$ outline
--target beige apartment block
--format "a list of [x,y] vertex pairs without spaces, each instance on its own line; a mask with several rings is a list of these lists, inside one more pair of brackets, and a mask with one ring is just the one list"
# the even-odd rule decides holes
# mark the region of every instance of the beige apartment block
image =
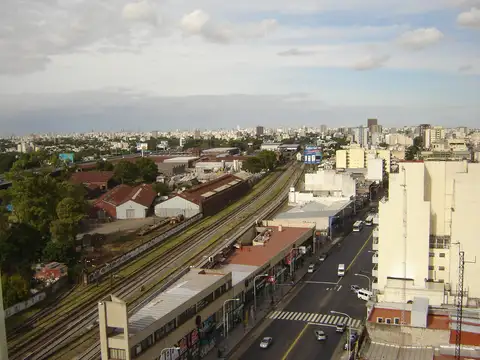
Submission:
[[480,307],[480,252],[478,230],[478,207],[480,203],[480,164],[468,163],[464,161],[399,162],[399,172],[390,174],[388,200],[382,200],[379,205],[379,227],[374,232],[374,250],[378,250],[373,257],[374,268],[373,275],[377,277],[373,284],[378,293],[378,301],[401,302],[412,300],[416,296],[428,296],[431,305],[453,304],[458,290],[459,251],[464,251],[466,261],[472,261],[465,265],[464,284],[468,304]]
[[389,173],[391,168],[391,159],[392,155],[390,150],[378,149],[367,149],[360,147],[357,145],[351,145],[349,149],[336,150],[336,169],[352,169],[367,168],[369,159],[373,159],[380,158],[384,160],[384,171]]

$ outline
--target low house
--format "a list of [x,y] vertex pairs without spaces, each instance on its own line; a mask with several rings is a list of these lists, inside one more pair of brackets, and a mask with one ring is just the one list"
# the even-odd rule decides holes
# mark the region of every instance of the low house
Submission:
[[112,183],[111,181],[114,175],[113,171],[83,171],[79,172],[76,172],[71,175],[70,181],[75,184],[81,184],[85,185],[89,189],[99,188],[100,190],[105,191],[110,188]]
[[93,205],[98,217],[103,217],[107,216],[112,218],[121,219],[138,219],[147,217],[148,212],[154,201],[157,195],[151,185],[144,184],[134,187],[123,184],[116,187],[100,197]]
[[48,280],[59,279],[62,277],[67,275],[68,271],[68,267],[64,264],[56,262],[52,262],[42,266],[38,266],[35,273],[34,277],[38,280],[44,281]]

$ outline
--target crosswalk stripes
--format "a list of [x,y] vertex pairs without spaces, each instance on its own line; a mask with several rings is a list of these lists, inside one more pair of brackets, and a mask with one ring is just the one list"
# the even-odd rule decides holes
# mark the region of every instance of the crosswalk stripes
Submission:
[[361,321],[357,319],[354,319],[342,316],[326,314],[299,312],[279,311],[275,311],[271,313],[267,316],[271,319],[278,320],[297,321],[313,323],[331,325],[336,325],[340,323],[344,323],[348,326],[355,328],[359,328]]

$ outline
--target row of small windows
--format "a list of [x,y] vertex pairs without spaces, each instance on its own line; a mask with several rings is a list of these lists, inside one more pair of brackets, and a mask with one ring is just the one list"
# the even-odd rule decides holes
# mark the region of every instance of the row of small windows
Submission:
[[[377,323],[381,323],[392,324],[392,319],[390,318],[385,318],[385,319],[382,317],[377,317]],[[394,319],[393,317],[393,324],[398,325],[400,325],[400,318],[395,317]]]
[[[439,257],[444,258],[446,257],[446,254],[444,253],[439,253]],[[434,252],[430,252],[429,255],[429,257],[435,257],[435,253]]]
[[[438,269],[438,271],[445,271],[445,266],[439,266]],[[429,270],[431,271],[435,270],[435,266],[429,266]]]

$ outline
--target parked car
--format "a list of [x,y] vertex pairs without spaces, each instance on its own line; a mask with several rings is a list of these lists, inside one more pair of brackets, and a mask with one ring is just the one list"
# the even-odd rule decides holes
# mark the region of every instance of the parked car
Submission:
[[273,340],[273,338],[271,337],[264,337],[261,342],[260,345],[261,348],[266,349],[272,344]]
[[339,333],[344,333],[346,329],[346,324],[344,323],[338,323],[336,326],[336,332]]
[[323,331],[321,330],[315,330],[314,332],[315,338],[319,341],[323,341],[327,340],[328,335]]
[[319,261],[321,262],[325,261],[328,255],[325,253],[323,255],[322,253],[319,257]]
[[357,341],[358,337],[357,333],[353,332],[354,333],[351,333],[349,341],[347,340],[344,345],[344,350],[348,350],[348,345],[350,342],[350,349],[353,349],[356,341]]
[[310,264],[307,271],[309,272],[307,273],[313,273],[315,270],[315,266],[314,264]]

